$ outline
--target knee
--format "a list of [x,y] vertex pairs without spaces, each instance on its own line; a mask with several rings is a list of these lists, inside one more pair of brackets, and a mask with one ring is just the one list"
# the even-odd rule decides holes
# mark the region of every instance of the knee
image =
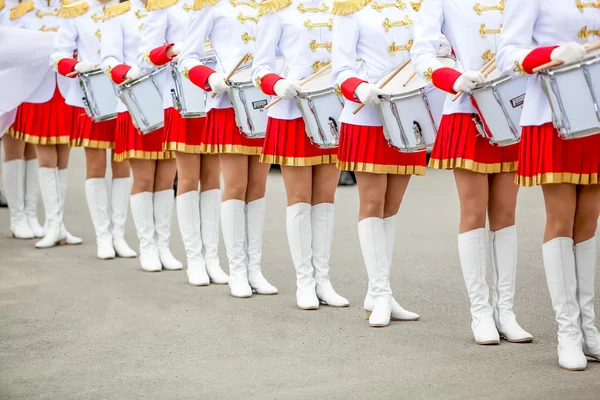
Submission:
[[96,165],[89,165],[86,169],[86,179],[99,178],[104,178],[105,176],[105,168],[104,166]]
[[152,176],[135,176],[133,182],[133,187],[136,193],[137,192],[142,192],[147,191],[151,192],[154,191],[154,180]]
[[202,191],[215,189],[219,189],[221,185],[219,169],[214,170],[202,170],[200,178],[201,184]]
[[198,190],[198,181],[196,178],[189,176],[184,176],[180,174],[179,176],[178,174],[177,188],[178,194],[182,194],[188,192],[196,190]]
[[596,232],[598,225],[598,221],[597,216],[590,215],[583,218],[578,218],[575,224],[574,228],[573,237],[576,243],[584,241],[594,236]]
[[287,202],[288,206],[298,203],[302,203],[317,204],[322,202],[323,201],[315,202],[311,202],[311,195],[310,190],[306,190],[308,191],[290,191],[287,195]]
[[502,208],[489,213],[489,223],[491,231],[497,231],[515,224],[515,210],[509,207],[505,207],[507,208]]
[[111,162],[112,176],[114,179],[119,178],[126,178],[130,176],[130,165],[128,161],[126,160],[119,162],[113,160]]
[[235,181],[229,182],[225,184],[225,196],[227,199],[231,199],[246,200],[246,193],[248,185],[246,180],[239,180]]
[[574,222],[572,218],[563,215],[557,214],[548,214],[546,221],[546,227],[545,229],[548,236],[553,238],[558,237],[573,237],[574,226]]
[[393,216],[397,214],[400,207],[400,202],[396,201],[386,201],[384,208],[383,214],[384,218],[387,218]]
[[361,212],[359,213],[363,216],[374,217],[382,217],[384,212],[385,205],[385,201],[383,195],[381,198],[373,197],[368,197],[361,200],[360,206]]

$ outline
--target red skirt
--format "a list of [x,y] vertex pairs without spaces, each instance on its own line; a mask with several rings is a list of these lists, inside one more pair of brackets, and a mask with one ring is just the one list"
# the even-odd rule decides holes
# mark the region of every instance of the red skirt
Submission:
[[23,140],[27,143],[42,145],[49,145],[68,144],[72,133],[75,129],[77,123],[76,121],[79,115],[79,110],[66,104],[57,86],[56,87],[53,96],[48,102],[42,103],[23,103],[18,108],[15,121],[9,132],[12,137],[19,140]]
[[252,155],[260,155],[263,145],[263,139],[251,139],[242,134],[236,124],[233,107],[224,109],[212,109],[207,113],[205,129],[204,129],[201,140],[201,152],[204,154],[229,154]]
[[492,145],[487,138],[480,136],[470,114],[466,113],[456,113],[448,115],[443,115],[436,140],[434,144],[429,163],[430,168],[449,170],[457,168],[485,174],[517,171],[519,144],[501,147]]
[[77,125],[71,136],[70,142],[70,146],[75,147],[80,147],[100,149],[110,149],[114,148],[114,144],[116,127],[116,119],[95,123],[90,117],[86,115],[85,110],[81,108],[75,108],[78,114]]
[[531,186],[558,183],[567,183],[581,185],[599,184],[600,166],[600,134],[577,139],[563,140],[550,122],[540,126],[527,126],[522,129],[521,143],[516,181],[520,186]]
[[305,125],[303,119],[299,118],[292,120],[283,120],[268,118],[267,130],[260,159],[261,162],[286,166],[311,166],[336,163],[337,159],[337,149],[321,149],[312,143],[305,131]]
[[205,126],[206,118],[182,118],[179,112],[173,108],[169,108],[165,110],[165,123],[164,132],[165,136],[163,146],[164,151],[172,151],[193,154],[201,154],[201,142],[202,136]]
[[145,135],[141,134],[135,127],[128,112],[122,112],[118,114],[116,136],[114,152],[114,157],[115,161],[122,161],[128,159],[162,160],[173,158],[174,154],[170,151],[163,151],[164,128],[159,129]]
[[416,175],[426,175],[426,152],[403,153],[392,148],[388,143],[383,134],[383,127],[363,126],[341,123],[340,139],[337,156],[337,166],[340,170],[381,174]]

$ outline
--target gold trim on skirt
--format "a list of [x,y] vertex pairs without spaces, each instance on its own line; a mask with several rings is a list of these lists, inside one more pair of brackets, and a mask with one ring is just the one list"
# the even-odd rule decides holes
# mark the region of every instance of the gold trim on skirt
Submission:
[[338,169],[345,171],[361,172],[379,174],[408,175],[426,176],[426,167],[419,165],[404,166],[398,165],[386,165],[358,162],[343,162],[338,160],[336,164]]
[[524,187],[529,187],[547,184],[558,184],[563,183],[579,185],[593,185],[600,184],[600,181],[597,173],[589,174],[559,173],[544,173],[529,177],[517,175],[515,178],[515,183]]
[[277,164],[283,166],[293,166],[304,167],[320,165],[332,164],[336,164],[338,160],[336,154],[316,156],[312,157],[290,157],[270,155],[260,154],[260,162],[264,163],[273,164]]
[[430,168],[443,170],[462,169],[469,170],[473,172],[487,174],[514,172],[517,171],[518,161],[488,164],[476,162],[472,160],[459,158],[453,159],[445,159],[443,160],[432,158],[431,157],[428,166]]

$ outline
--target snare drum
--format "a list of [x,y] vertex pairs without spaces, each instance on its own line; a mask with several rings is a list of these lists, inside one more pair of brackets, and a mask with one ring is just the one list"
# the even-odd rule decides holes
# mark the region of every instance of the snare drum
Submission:
[[554,126],[563,139],[573,139],[592,135],[600,133],[600,103],[598,102],[600,94],[600,53],[596,52],[581,62],[553,68],[540,72],[543,87],[551,106]]
[[338,147],[339,137],[339,119],[344,105],[336,92],[331,86],[331,69],[321,75],[302,86],[302,90],[298,94],[296,101],[297,106],[301,113],[305,124],[306,133],[313,144],[322,149],[333,148]]
[[100,122],[115,119],[117,116],[117,94],[113,84],[108,76],[100,69],[97,69],[88,72],[80,73],[78,77],[80,86],[84,95],[82,99],[86,113],[94,122]]
[[[191,118],[204,117],[206,114],[206,104],[208,96],[207,92],[198,87],[189,80],[186,70],[180,71],[174,64],[172,67],[172,77],[174,81],[174,89],[171,90],[174,106],[180,113],[183,118]],[[213,55],[202,59],[200,63],[214,69],[216,65],[216,59]]]
[[156,80],[156,76],[163,72],[166,67],[165,65],[151,73],[129,82],[124,83],[119,86],[119,96],[121,100],[127,108],[131,116],[133,124],[141,133],[146,134],[161,128],[164,126],[164,112],[162,91]]
[[264,108],[270,100],[270,96],[263,93],[261,89],[255,87],[252,81],[252,68],[248,65],[238,70],[231,78],[228,83],[231,86],[230,97],[235,113],[236,123],[242,133],[249,138],[264,138],[266,132],[267,120],[267,112]]
[[[425,150],[434,143],[441,118],[447,93],[434,87],[431,83],[424,80],[419,76],[414,76],[405,87],[404,85],[414,72],[413,64],[409,64],[386,85],[384,90],[393,93],[388,95],[379,96],[381,101],[375,108],[379,115],[383,125],[384,135],[392,147],[403,152],[413,152]],[[437,58],[445,67],[452,67],[456,64],[454,59],[447,57]],[[395,70],[383,75],[378,83],[385,81]]]
[[524,101],[528,78],[524,76],[514,77],[502,76],[501,72],[497,69],[488,76],[487,81],[473,89],[471,99],[479,115],[475,119],[476,126],[480,134],[490,140],[493,145],[504,146],[519,143],[521,134],[520,121]]

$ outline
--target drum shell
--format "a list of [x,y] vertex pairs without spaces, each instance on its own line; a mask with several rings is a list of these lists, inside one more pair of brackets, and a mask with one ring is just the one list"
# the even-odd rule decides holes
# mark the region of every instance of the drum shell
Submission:
[[308,92],[300,92],[296,100],[296,104],[302,115],[305,125],[305,130],[307,135],[315,146],[323,149],[336,148],[339,142],[339,119],[343,108],[343,104],[339,96],[333,88],[327,88],[316,91]]
[[194,84],[180,72],[177,68],[173,67],[172,70],[172,74],[174,82],[174,89],[172,90],[172,94],[174,102],[174,106],[180,113],[183,118],[196,118],[206,116],[206,111],[207,93],[203,90]]
[[511,145],[520,142],[521,131],[519,123],[521,118],[527,84],[527,77],[508,77],[504,76],[478,86],[472,92],[471,97],[478,114],[487,129],[480,126],[479,131],[495,145],[502,146]]
[[600,107],[598,101],[600,94],[600,59],[596,56],[583,62],[555,68],[540,73],[543,89],[549,101],[552,112],[553,124],[563,139],[573,139],[593,135],[600,132]]
[[440,119],[445,94],[431,85],[423,88],[400,94],[380,96],[380,103],[375,108],[382,122],[384,135],[391,146],[402,152],[415,152],[425,150],[434,143],[439,123],[434,116],[432,106],[435,102],[440,110]]
[[95,122],[101,122],[109,120],[116,119],[117,115],[117,94],[114,85],[108,76],[101,70],[96,70],[80,74],[78,80],[83,93],[83,102],[84,108],[88,116]]
[[242,133],[249,138],[264,138],[266,133],[266,129],[268,117],[265,108],[269,101],[270,97],[254,86],[251,81],[235,82],[230,81],[229,84],[231,86],[230,97],[235,113],[236,123]]
[[164,126],[164,112],[162,91],[157,84],[154,78],[155,75],[163,71],[163,67],[149,74],[135,80],[119,85],[119,96],[121,100],[127,108],[131,116],[134,125],[141,133],[146,134],[161,128]]

